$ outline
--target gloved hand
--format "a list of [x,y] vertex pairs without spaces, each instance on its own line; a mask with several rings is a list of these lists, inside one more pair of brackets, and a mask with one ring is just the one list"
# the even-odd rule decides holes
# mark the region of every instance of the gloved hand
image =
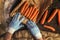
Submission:
[[29,19],[26,24],[28,29],[29,29],[32,34],[36,39],[39,39],[44,40],[42,38],[42,34],[41,34],[39,29],[37,25],[35,25],[37,24],[31,21]]
[[[22,24],[21,23],[18,27],[14,26],[16,27],[15,31],[13,27],[11,27],[9,28],[7,33],[6,34],[4,38],[4,40],[11,40],[11,38],[14,32],[20,28],[25,26]],[[14,31],[13,32],[13,30],[14,30]]]
[[23,20],[24,21],[25,18],[19,13],[16,13],[16,14],[13,18],[9,25],[9,27],[4,39],[5,40],[11,40],[11,38],[14,32],[21,28],[21,27],[25,27],[23,26],[25,25],[21,24]]
[[25,18],[19,13],[17,13],[13,18],[9,25],[9,30],[7,31],[13,34],[14,32],[24,26],[21,24],[22,22]]

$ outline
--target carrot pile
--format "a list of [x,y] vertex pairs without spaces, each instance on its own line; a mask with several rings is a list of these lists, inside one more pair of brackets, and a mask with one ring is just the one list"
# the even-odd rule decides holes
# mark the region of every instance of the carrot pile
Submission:
[[[22,15],[29,19],[30,20],[34,22],[38,21],[37,20],[37,17],[39,13],[39,12],[38,8],[34,5],[28,5],[30,4],[26,1],[25,1],[19,10],[19,11],[21,14]],[[14,13],[10,14],[13,15],[13,14],[16,15]]]
[[[45,25],[44,22],[45,24],[46,19],[48,15],[48,11],[47,9],[42,17],[41,22],[40,20],[40,24],[42,24],[44,24],[43,27],[44,25],[44,29],[45,28],[49,29],[53,31],[56,31],[54,27],[53,29],[53,26],[51,26]],[[52,21],[52,19],[56,16],[54,15],[58,14],[58,24],[60,27],[60,9],[55,9],[48,18],[47,23],[48,21],[48,23]]]
[[[35,5],[31,6],[30,7],[27,1],[23,6],[20,11],[21,14],[30,20],[33,20],[31,21],[36,22],[37,17],[39,13],[39,11]],[[27,5],[27,6],[26,7],[26,5]]]

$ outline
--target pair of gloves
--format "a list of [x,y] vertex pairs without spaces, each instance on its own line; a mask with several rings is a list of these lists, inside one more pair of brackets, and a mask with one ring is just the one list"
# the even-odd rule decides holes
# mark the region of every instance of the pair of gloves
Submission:
[[[7,31],[12,34],[19,29],[25,26],[22,24],[23,20],[24,22],[26,18],[19,13],[15,13],[17,14],[15,15],[10,23]],[[36,24],[37,23],[35,23],[30,20],[29,20],[25,23],[27,24],[25,24],[32,34],[32,35],[38,39],[42,38],[42,36],[38,27]],[[13,5],[14,0],[6,0],[5,3],[4,7],[4,11],[6,11],[7,7],[9,11],[10,9],[12,5],[11,6],[10,1]]]
[[[9,25],[9,27],[8,32],[12,34],[16,31],[22,27],[24,27],[23,23],[22,25],[23,20],[24,22],[26,18],[19,13],[16,13],[16,14],[13,18]],[[29,20],[25,23],[27,24],[25,24],[32,34],[32,35],[38,39],[42,37],[42,36],[38,27],[36,24],[37,23],[35,23],[30,20]]]

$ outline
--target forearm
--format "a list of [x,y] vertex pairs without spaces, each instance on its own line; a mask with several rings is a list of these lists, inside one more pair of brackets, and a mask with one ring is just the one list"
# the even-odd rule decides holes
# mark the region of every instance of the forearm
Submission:
[[21,24],[22,22],[25,18],[20,16],[23,16],[18,13],[12,18],[12,20],[9,25],[7,31],[7,32],[4,39],[9,40],[10,40],[14,32],[21,28],[21,27],[25,27],[23,26],[25,25]]
[[7,32],[4,38],[4,40],[11,40],[12,36],[12,34],[8,32]]

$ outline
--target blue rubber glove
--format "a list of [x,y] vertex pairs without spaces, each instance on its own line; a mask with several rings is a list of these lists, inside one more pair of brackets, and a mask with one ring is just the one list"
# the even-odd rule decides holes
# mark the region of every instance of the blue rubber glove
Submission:
[[39,26],[35,25],[37,24],[29,20],[26,24],[28,29],[29,29],[32,34],[36,39],[40,39],[42,36],[38,27]]
[[19,13],[17,13],[13,18],[9,25],[9,28],[8,32],[13,31],[12,33],[13,33],[22,27],[24,26],[21,24],[24,20],[25,18],[20,16],[23,16]]

